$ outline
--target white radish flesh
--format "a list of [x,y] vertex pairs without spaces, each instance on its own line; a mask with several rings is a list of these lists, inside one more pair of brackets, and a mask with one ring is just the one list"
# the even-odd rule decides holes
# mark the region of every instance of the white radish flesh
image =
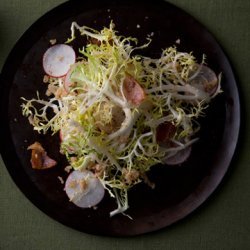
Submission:
[[43,66],[44,70],[49,76],[56,77],[61,77],[65,75],[66,75],[70,68],[70,65],[74,64],[76,59],[75,50],[74,52],[73,48],[68,45],[62,44],[58,44],[49,48],[45,53],[43,57]]
[[103,186],[99,179],[95,177],[95,176],[91,171],[85,170],[81,171],[77,170],[73,170],[75,171],[71,172],[66,181],[65,185],[65,189],[66,193],[71,201],[77,206],[83,208],[87,208],[92,207],[96,205],[103,199],[105,191]]

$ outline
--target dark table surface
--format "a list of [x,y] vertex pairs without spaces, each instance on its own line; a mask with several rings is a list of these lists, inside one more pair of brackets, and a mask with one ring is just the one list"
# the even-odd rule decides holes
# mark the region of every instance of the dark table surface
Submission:
[[[79,232],[64,226],[53,220],[36,208],[18,189],[10,177],[1,158],[0,166],[0,249],[138,249],[244,249],[250,249],[250,165],[250,156],[249,152],[250,146],[249,118],[250,112],[250,80],[249,76],[250,54],[250,1],[242,0],[235,1],[229,0],[206,1],[186,0],[170,0],[170,2],[182,8],[195,17],[211,31],[226,52],[234,68],[237,78],[244,110],[242,122],[244,129],[237,155],[230,169],[219,188],[205,204],[190,216],[175,225],[157,232],[132,238],[118,238],[94,236]],[[15,43],[30,25],[46,12],[64,1],[60,0],[49,0],[45,1],[33,0],[0,0],[0,70],[8,54]]]

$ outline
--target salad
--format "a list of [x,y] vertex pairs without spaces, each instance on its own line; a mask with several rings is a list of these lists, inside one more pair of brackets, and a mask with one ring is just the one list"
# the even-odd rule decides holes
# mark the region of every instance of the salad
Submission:
[[[163,49],[159,58],[152,58],[140,55],[140,51],[149,46],[151,39],[145,44],[139,46],[136,38],[119,35],[113,23],[99,31],[73,22],[71,28],[71,37],[63,44],[57,44],[50,47],[44,54],[43,63],[45,74],[43,81],[47,84],[46,94],[48,98],[44,100],[40,98],[38,92],[35,98],[28,100],[23,97],[22,110],[23,115],[28,117],[30,123],[38,133],[60,133],[60,152],[66,156],[71,170],[65,184],[65,190],[70,200],[79,207],[93,207],[101,201],[105,192],[116,199],[117,208],[110,212],[111,216],[124,212],[129,208],[128,191],[139,182],[144,182],[154,188],[155,184],[150,182],[146,174],[155,164],[173,165],[180,164],[188,158],[191,152],[192,144],[198,140],[197,133],[201,129],[197,119],[204,114],[211,100],[221,91],[220,82],[220,75],[216,75],[205,63],[205,55],[199,63],[192,53],[181,52],[174,46]],[[32,151],[31,163],[33,168],[50,168],[57,163],[47,155],[41,144],[36,142],[29,147]],[[75,52],[71,45],[73,39],[81,39],[75,36],[77,29],[80,33],[79,37],[85,37],[87,42]]]

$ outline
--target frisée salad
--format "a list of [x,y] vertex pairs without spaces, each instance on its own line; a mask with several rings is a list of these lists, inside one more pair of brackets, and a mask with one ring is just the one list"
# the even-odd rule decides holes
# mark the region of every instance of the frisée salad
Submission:
[[[220,75],[216,75],[205,63],[205,55],[199,63],[192,53],[181,52],[174,46],[163,49],[159,58],[152,58],[140,55],[144,48],[150,46],[150,37],[147,43],[139,46],[136,38],[119,35],[113,22],[99,31],[73,22],[71,28],[71,37],[63,44],[52,45],[44,54],[43,59],[44,77],[43,81],[47,84],[46,91],[47,98],[41,100],[39,93],[32,99],[28,100],[22,97],[22,114],[28,118],[30,123],[38,133],[59,133],[60,141],[60,152],[66,156],[71,169],[65,184],[65,190],[71,202],[80,207],[85,208],[96,206],[102,199],[106,190],[108,194],[116,199],[117,208],[110,212],[110,216],[125,212],[129,206],[128,191],[136,184],[143,182],[153,188],[155,184],[151,182],[147,176],[147,172],[156,164],[178,165],[187,160],[191,152],[192,144],[198,140],[197,133],[201,129],[197,119],[204,114],[211,100],[221,91],[220,82]],[[40,169],[50,168],[56,165],[56,161],[50,158],[45,150],[38,141],[27,148],[32,150],[31,164],[33,168]],[[75,52],[71,45],[72,40],[85,37],[86,42]]]

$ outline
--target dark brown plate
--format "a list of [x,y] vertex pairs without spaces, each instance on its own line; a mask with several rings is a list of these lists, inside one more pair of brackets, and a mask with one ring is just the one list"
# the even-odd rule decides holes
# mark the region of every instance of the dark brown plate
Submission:
[[[235,150],[238,138],[240,121],[240,113],[239,98],[235,78],[227,58],[221,48],[213,37],[204,27],[188,14],[176,7],[165,2],[127,1],[120,2],[109,0],[90,0],[86,1],[71,1],[63,4],[49,12],[32,25],[13,48],[2,70],[1,91],[1,153],[6,166],[10,174],[17,185],[22,191],[35,205],[49,216],[66,225],[84,232],[104,235],[123,236],[136,235],[157,230],[176,222],[192,212],[208,198],[221,181],[229,166]],[[179,167],[155,166],[150,173],[150,178],[156,183],[156,187],[153,191],[142,183],[129,192],[129,201],[130,207],[127,213],[132,216],[133,220],[121,215],[110,218],[108,213],[116,206],[115,201],[106,195],[104,200],[98,205],[98,209],[80,209],[69,202],[57,177],[61,176],[65,179],[67,173],[63,170],[66,165],[64,158],[59,154],[58,136],[40,135],[33,131],[26,118],[21,115],[21,96],[28,98],[34,97],[37,89],[43,97],[46,87],[42,82],[43,75],[42,62],[42,56],[49,45],[49,40],[56,38],[58,43],[64,42],[70,35],[70,26],[72,21],[98,29],[109,25],[111,18],[120,34],[137,37],[141,43],[145,42],[146,35],[154,31],[153,42],[144,53],[149,56],[159,56],[163,48],[175,44],[176,39],[180,39],[179,50],[192,51],[197,58],[201,59],[203,52],[207,55],[207,63],[216,73],[223,72],[222,87],[224,92],[214,100],[207,112],[207,116],[201,120],[202,127],[199,142],[195,144],[191,156],[187,162]],[[25,148],[36,140],[40,141],[47,150],[49,155],[59,162],[58,166],[50,170],[38,171],[31,169],[30,162],[30,153]]]

